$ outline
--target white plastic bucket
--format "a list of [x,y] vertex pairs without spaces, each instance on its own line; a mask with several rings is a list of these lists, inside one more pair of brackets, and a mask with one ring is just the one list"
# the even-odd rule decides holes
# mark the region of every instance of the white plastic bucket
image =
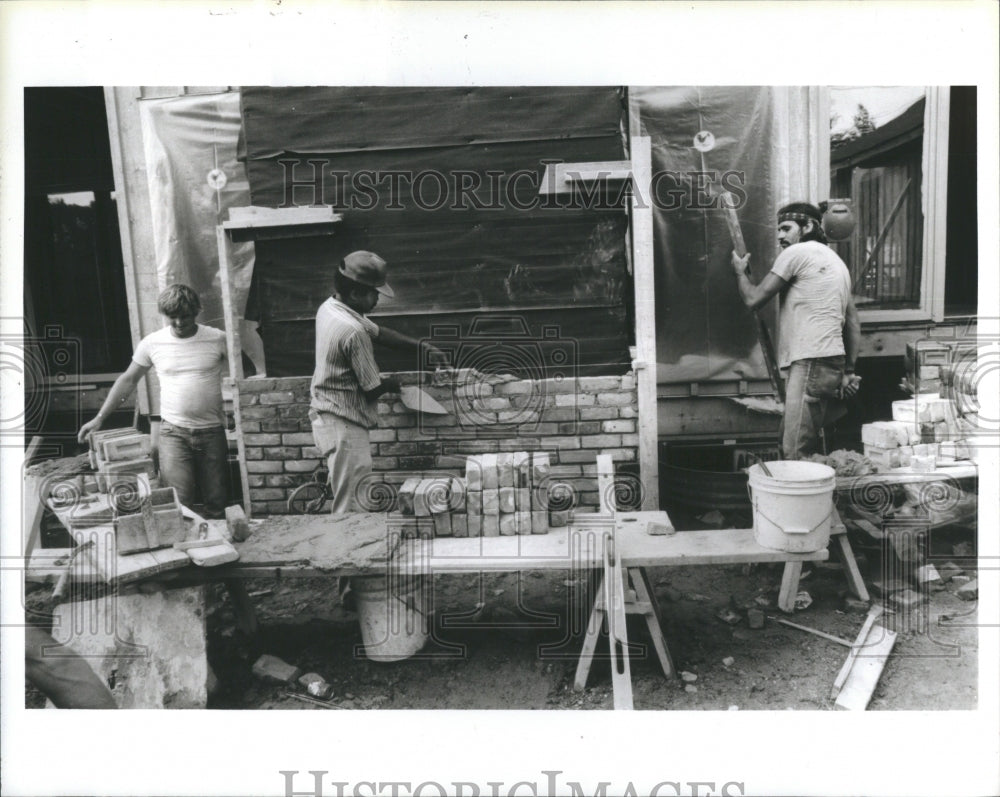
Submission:
[[765,475],[759,462],[748,469],[748,485],[753,512],[753,527],[755,540],[763,547],[797,553],[813,552],[825,548],[829,540],[833,510],[833,496],[836,484],[835,471],[828,466],[810,461],[783,461],[766,462],[772,476]]
[[361,634],[367,657],[375,661],[390,662],[408,658],[418,652],[426,642],[430,633],[429,591],[424,576],[401,579],[373,576],[351,578],[351,585],[356,597]]

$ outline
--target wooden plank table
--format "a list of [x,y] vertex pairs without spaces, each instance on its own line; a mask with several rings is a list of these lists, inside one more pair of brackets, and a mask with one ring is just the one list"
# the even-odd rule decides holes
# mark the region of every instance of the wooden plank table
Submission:
[[[651,511],[579,516],[569,527],[552,529],[547,534],[466,538],[400,539],[390,526],[387,515],[362,513],[340,516],[281,516],[250,522],[251,536],[235,545],[240,560],[211,568],[184,567],[189,561],[183,552],[170,549],[116,558],[138,561],[137,557],[153,557],[144,564],[144,578],[221,581],[242,586],[242,578],[275,576],[328,577],[388,574],[423,575],[541,570],[582,570],[606,572],[606,546],[611,538],[622,573],[622,589],[615,593],[623,596],[624,612],[643,615],[665,676],[675,675],[656,602],[644,569],[648,567],[786,562],[782,591],[795,595],[802,562],[827,560],[827,549],[798,555],[757,545],[751,528],[675,532],[665,511]],[[602,585],[596,596],[577,668],[576,686],[584,687],[604,620],[612,610]],[[239,600],[239,589],[233,599],[241,629],[251,634],[257,625],[250,600]],[[41,555],[65,557],[70,551],[40,551],[33,565],[36,576],[52,579],[60,569]],[[96,566],[102,556],[80,557],[73,577],[102,576]],[[102,540],[98,550],[108,557],[115,541],[107,526],[80,530]],[[669,532],[651,534],[650,527]],[[157,563],[157,554],[169,560]]]
[[[507,572],[511,571],[580,568],[595,569],[603,566],[603,535],[591,527],[582,528],[572,524],[566,528],[551,529],[544,535],[466,538],[438,538],[403,541],[394,560],[399,567],[429,573]],[[752,529],[734,529],[683,531],[665,535],[650,535],[647,530],[648,523],[670,523],[665,511],[615,513],[615,532],[617,550],[624,567],[708,565],[758,562],[823,561],[829,557],[826,549],[806,554],[792,554],[762,547],[754,539]]]

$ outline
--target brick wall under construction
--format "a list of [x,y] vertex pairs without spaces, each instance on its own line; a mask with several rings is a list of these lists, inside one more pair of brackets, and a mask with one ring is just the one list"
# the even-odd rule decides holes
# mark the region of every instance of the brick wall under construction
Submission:
[[[429,374],[409,373],[396,374],[403,385],[417,385],[451,412],[445,415],[419,414],[405,407],[397,394],[385,394],[378,402],[379,427],[370,431],[375,474],[365,490],[372,511],[394,511],[397,489],[408,477],[464,476],[467,456],[494,452],[543,451],[550,454],[552,476],[572,488],[576,506],[587,508],[599,506],[596,476],[596,455],[609,454],[618,466],[636,464],[638,447],[636,383],[633,374],[528,381],[499,375],[473,379],[460,372],[445,383],[431,384]],[[249,378],[239,383],[239,421],[243,436],[252,515],[287,514],[287,499],[293,489],[311,478],[318,465],[325,464],[314,444],[308,414],[310,377]],[[623,482],[625,494],[642,491],[635,478]]]

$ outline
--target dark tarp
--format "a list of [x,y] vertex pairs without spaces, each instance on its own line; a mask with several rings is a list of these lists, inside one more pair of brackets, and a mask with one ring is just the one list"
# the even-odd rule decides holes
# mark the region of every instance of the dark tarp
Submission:
[[[740,300],[730,263],[732,245],[726,222],[709,184],[720,182],[742,200],[738,213],[756,279],[766,275],[776,254],[775,215],[785,153],[776,143],[775,124],[777,110],[772,87],[645,87],[628,89],[632,133],[651,137],[654,202],[658,383],[768,378],[757,342],[752,316]],[[774,302],[762,312],[773,333]]]
[[[247,88],[241,90],[247,167],[253,204],[273,207],[326,204],[345,215],[332,237],[257,242],[255,274],[260,303],[247,314],[259,314],[269,376],[302,375],[313,371],[313,320],[317,306],[329,295],[334,267],[343,255],[360,247],[380,253],[388,262],[395,299],[382,299],[372,317],[388,326],[416,337],[432,337],[439,326],[456,326],[467,337],[480,316],[516,316],[529,339],[552,335],[566,340],[583,373],[622,372],[628,368],[630,281],[626,264],[627,217],[613,196],[572,203],[539,200],[538,189],[546,161],[611,161],[624,159],[622,91],[613,87],[309,88]],[[413,369],[413,356],[379,349],[376,354],[382,370]]]

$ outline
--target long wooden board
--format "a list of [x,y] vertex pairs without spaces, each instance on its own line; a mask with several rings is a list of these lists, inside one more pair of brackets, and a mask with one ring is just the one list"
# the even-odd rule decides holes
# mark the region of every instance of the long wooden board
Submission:
[[[548,534],[522,537],[448,538],[405,541],[398,553],[399,567],[422,572],[474,572],[603,567],[603,535],[593,528],[581,528],[571,525],[564,529],[550,529]],[[806,554],[795,554],[764,548],[755,542],[752,529],[684,531],[666,535],[652,535],[647,532],[648,522],[669,522],[663,512],[617,513],[616,546],[624,567],[730,564],[754,562],[824,561],[829,557],[826,549]]]
[[837,709],[865,711],[896,640],[896,632],[887,629],[877,623],[871,629],[868,635],[869,644],[857,655],[848,677],[835,702]]
[[[759,342],[773,391],[779,400],[784,402],[785,398],[784,388],[778,368],[775,350],[768,328],[757,310],[752,310]],[[744,257],[747,252],[736,210],[736,200],[730,192],[724,191],[721,195],[721,206],[724,212],[734,250],[738,256]]]
[[94,547],[84,554],[91,563],[97,574],[102,580],[111,585],[123,584],[139,580],[168,571],[188,566],[191,561],[185,552],[169,548],[165,548],[127,555],[117,555],[114,526],[109,525],[71,530],[71,534],[79,545],[93,540]]

